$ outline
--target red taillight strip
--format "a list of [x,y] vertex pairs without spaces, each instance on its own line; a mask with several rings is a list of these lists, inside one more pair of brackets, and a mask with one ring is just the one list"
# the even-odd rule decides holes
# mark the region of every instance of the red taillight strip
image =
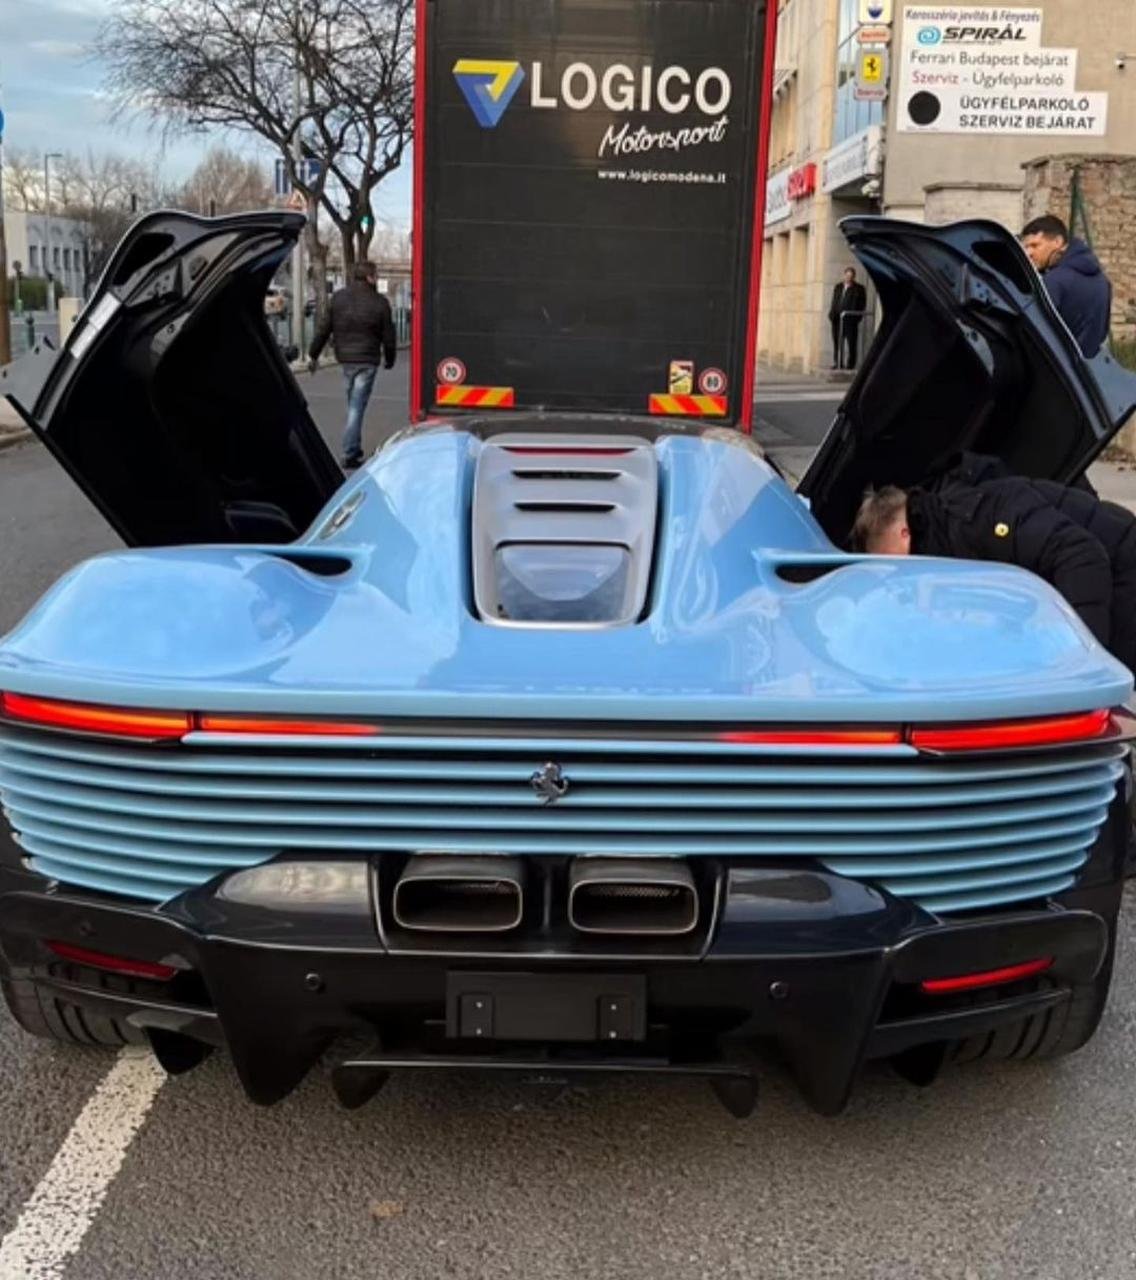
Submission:
[[235,734],[275,734],[285,736],[373,736],[381,732],[381,726],[348,721],[291,719],[121,708],[36,698],[12,693],[0,693],[0,716],[34,726],[149,740],[178,740],[194,730]]
[[560,446],[553,444],[538,444],[522,446],[504,446],[506,452],[521,455],[606,457],[613,456],[626,456],[632,452],[631,448],[610,446],[606,447]]
[[1101,738],[1113,729],[1112,715],[1108,709],[1081,714],[1032,720],[961,726],[944,726],[933,728],[911,728],[907,740],[915,747],[929,751],[966,751],[1064,744]]
[[163,981],[168,981],[177,975],[178,970],[170,965],[109,954],[80,947],[62,941],[48,940],[46,945],[50,951],[60,958],[71,962],[126,976]]
[[920,983],[921,990],[927,994],[937,995],[961,992],[1019,981],[1042,973],[1051,968],[1054,962],[1054,957],[1045,957],[1011,966],[954,977],[924,981]]
[[829,730],[818,730],[727,731],[717,735],[717,741],[742,745],[836,746],[855,745],[902,745],[903,735],[899,729]]
[[199,713],[194,718],[194,728],[200,731],[233,734],[300,736],[376,736],[382,732],[381,726],[355,722],[294,719],[276,719],[269,717],[248,717]]
[[44,699],[12,693],[2,693],[0,697],[0,714],[12,719],[40,726],[152,740],[161,739],[179,739],[192,729],[192,718],[189,713],[113,707]]
[[[1107,709],[1065,716],[964,725],[943,725],[931,727],[779,728],[728,729],[716,732],[691,728],[689,739],[747,746],[816,747],[889,747],[906,745],[930,754],[985,751],[1085,743],[1108,737],[1127,740],[1136,737]],[[126,708],[73,702],[0,692],[0,717],[37,727],[102,734],[149,741],[178,740],[195,731],[218,734],[293,737],[374,737],[390,731],[390,727],[362,721]],[[680,728],[663,736],[683,739]]]

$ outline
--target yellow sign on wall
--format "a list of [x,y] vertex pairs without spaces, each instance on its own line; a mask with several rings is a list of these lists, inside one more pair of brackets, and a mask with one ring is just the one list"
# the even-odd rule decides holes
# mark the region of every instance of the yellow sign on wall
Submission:
[[888,86],[889,58],[888,48],[866,46],[860,50],[857,59],[857,72],[854,88],[854,97],[861,101],[882,101],[886,99]]

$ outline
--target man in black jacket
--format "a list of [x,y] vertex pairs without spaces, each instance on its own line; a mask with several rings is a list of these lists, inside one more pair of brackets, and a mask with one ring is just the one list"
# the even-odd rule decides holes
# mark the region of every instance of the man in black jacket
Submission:
[[866,495],[853,530],[853,546],[872,554],[916,554],[1002,562],[1028,569],[1051,584],[1066,599],[1096,638],[1106,646],[1110,644],[1113,573],[1107,551],[1092,534],[1051,505],[1029,482],[1010,478],[990,480],[979,486],[948,485],[935,492],[917,489],[907,492],[891,486]]
[[843,281],[835,286],[829,311],[829,317],[832,330],[834,355],[833,368],[855,369],[858,362],[859,328],[867,306],[867,295],[864,286],[857,282],[856,271],[850,267],[844,271]]
[[999,459],[971,453],[963,453],[935,487],[941,489],[961,485],[981,488],[993,482],[1012,481],[1028,489],[1094,537],[1103,547],[1109,558],[1112,574],[1112,603],[1109,648],[1115,657],[1136,673],[1136,516],[1125,507],[1099,498],[1081,485],[1065,486],[1052,481],[1014,477]]
[[318,328],[309,352],[311,372],[315,372],[321,352],[331,337],[344,376],[347,399],[347,416],[343,440],[343,465],[345,469],[355,469],[363,462],[362,431],[364,414],[372,393],[380,358],[388,370],[395,367],[397,340],[388,299],[377,291],[377,271],[374,263],[356,263],[350,284],[333,296],[327,319]]

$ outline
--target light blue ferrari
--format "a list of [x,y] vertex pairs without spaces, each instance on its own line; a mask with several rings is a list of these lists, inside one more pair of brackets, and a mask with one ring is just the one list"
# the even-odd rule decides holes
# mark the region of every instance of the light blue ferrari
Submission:
[[1008,234],[986,223],[937,230],[859,219],[847,231],[884,302],[884,327],[804,485],[806,504],[738,431],[605,415],[476,414],[408,429],[344,484],[264,323],[262,296],[303,221],[269,214],[214,221],[157,214],[134,229],[58,359],[50,352],[4,374],[11,397],[129,547],[76,566],[0,644],[0,796],[11,835],[0,834],[0,971],[9,1010],[27,1031],[75,1043],[146,1041],[173,1073],[226,1046],[252,1099],[280,1099],[342,1035],[373,1046],[337,1062],[333,1082],[346,1105],[360,1105],[398,1068],[480,1069],[549,1075],[616,1072],[704,1077],[739,1115],[755,1104],[754,1051],[775,1045],[818,1110],[840,1110],[864,1061],[882,1057],[923,1083],[948,1059],[1058,1056],[1086,1042],[1106,1005],[1122,879],[1130,675],[1096,644],[1067,605],[1038,578],[1002,565],[849,556],[839,549],[866,483],[917,483],[965,446],[1063,481],[1082,472],[1136,405],[1132,379],[1105,357],[1085,363]]

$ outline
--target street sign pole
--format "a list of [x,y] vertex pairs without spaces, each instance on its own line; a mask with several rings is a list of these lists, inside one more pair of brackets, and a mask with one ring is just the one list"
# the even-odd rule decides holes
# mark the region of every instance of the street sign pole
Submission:
[[[305,287],[304,272],[304,234],[297,239],[292,262],[293,282],[292,328],[292,341],[302,357],[305,351],[304,334]],[[294,107],[296,122],[292,146],[293,152],[294,171],[297,176],[301,174],[303,157],[301,100],[302,92],[299,37],[300,7],[296,5],[296,39],[294,77]]]
[[8,294],[8,274],[6,240],[3,214],[4,204],[3,181],[3,116],[0,112],[0,366],[11,362],[10,302]]

